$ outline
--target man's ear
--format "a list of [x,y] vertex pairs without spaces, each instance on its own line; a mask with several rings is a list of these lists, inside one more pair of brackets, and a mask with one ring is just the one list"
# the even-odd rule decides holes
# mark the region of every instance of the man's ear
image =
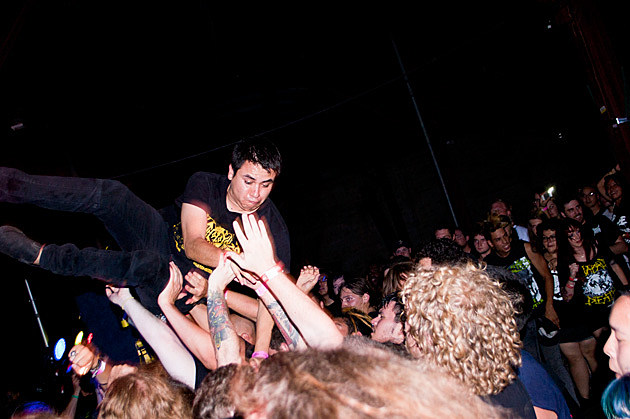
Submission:
[[231,164],[229,164],[228,171],[228,179],[231,181],[233,179],[235,172]]
[[370,298],[369,294],[365,293],[364,293],[362,297],[362,301],[365,303],[368,303]]

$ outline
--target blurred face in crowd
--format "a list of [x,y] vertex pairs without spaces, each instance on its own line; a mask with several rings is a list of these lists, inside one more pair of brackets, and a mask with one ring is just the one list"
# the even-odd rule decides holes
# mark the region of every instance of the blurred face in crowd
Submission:
[[598,205],[598,197],[597,193],[594,188],[590,187],[584,187],[581,192],[580,197],[581,201],[585,207],[590,209]]
[[537,229],[538,225],[542,223],[544,221],[538,218],[533,218],[528,221],[528,223],[533,232],[536,236],[538,236],[538,232]]
[[333,291],[335,295],[339,295],[340,290],[344,282],[344,277],[342,276],[339,277],[334,279],[333,282]]
[[544,247],[548,253],[555,254],[557,251],[556,230],[544,230],[542,233],[542,243]]
[[614,304],[610,316],[609,321],[611,333],[604,347],[604,353],[609,356],[609,367],[615,373],[617,378],[625,374],[630,373],[630,296],[622,295]]
[[449,230],[447,229],[439,229],[435,231],[435,237],[436,239],[440,239],[444,238],[451,239],[453,238]]
[[397,256],[411,257],[411,249],[405,246],[401,246],[395,250],[394,255]]
[[318,291],[320,295],[324,295],[328,293],[328,284],[326,275],[320,275],[319,279],[318,280]]
[[499,228],[491,233],[491,237],[490,246],[494,249],[498,256],[503,257],[508,256],[511,250],[511,241],[510,237],[505,228]]
[[511,214],[507,206],[504,202],[499,201],[497,202],[496,202],[491,205],[490,214],[493,216],[497,216],[502,215],[511,216]]
[[484,235],[482,234],[476,234],[473,238],[473,244],[477,252],[482,255],[491,250],[489,245]]
[[381,308],[378,315],[372,321],[373,331],[371,338],[376,341],[384,343],[389,342],[400,344],[404,342],[403,324],[396,320],[396,314],[395,309],[396,305],[396,301],[391,301]]
[[454,232],[453,236],[453,240],[461,247],[465,247],[467,244],[467,238],[463,232],[462,230],[456,229]]
[[578,201],[574,199],[565,204],[564,205],[564,213],[567,218],[570,218],[580,223],[584,222],[582,207]]
[[569,226],[567,233],[569,243],[573,248],[577,248],[582,246],[583,242],[582,239],[581,232],[579,229],[572,226]]
[[623,191],[621,186],[613,179],[608,179],[606,182],[605,186],[606,192],[611,199],[614,200],[620,199],[622,196]]
[[353,307],[365,313],[368,313],[370,307],[369,302],[369,294],[358,295],[346,288],[341,288],[340,298],[341,304],[342,309],[345,308]]
[[344,337],[349,335],[349,328],[347,324],[343,319],[339,318],[334,318],[333,321],[341,333]]

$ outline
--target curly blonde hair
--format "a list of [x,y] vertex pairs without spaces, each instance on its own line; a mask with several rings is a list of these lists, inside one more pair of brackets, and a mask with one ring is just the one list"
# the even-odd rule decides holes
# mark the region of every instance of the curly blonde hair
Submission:
[[508,295],[501,287],[500,283],[488,275],[483,268],[468,263],[454,266],[443,266],[428,268],[418,267],[406,282],[402,292],[407,318],[407,346],[414,355],[442,368],[474,389],[475,393],[482,396],[499,393],[516,378],[515,368],[521,366],[521,342],[515,319],[515,312]]

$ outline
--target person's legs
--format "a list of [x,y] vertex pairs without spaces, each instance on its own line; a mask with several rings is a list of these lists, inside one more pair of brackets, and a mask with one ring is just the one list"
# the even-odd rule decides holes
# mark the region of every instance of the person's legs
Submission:
[[540,345],[541,352],[543,357],[544,363],[553,379],[555,380],[560,388],[564,388],[565,392],[577,402],[578,400],[576,396],[574,384],[569,372],[564,364],[559,344],[555,344],[553,345]]
[[561,351],[565,356],[569,364],[569,370],[574,380],[577,392],[584,399],[589,399],[590,383],[590,372],[589,367],[580,349],[580,344],[577,342],[566,342],[560,344]]
[[157,301],[157,297],[164,288],[169,279],[169,258],[153,251],[137,250],[132,252],[104,250],[93,248],[78,249],[74,244],[57,245],[49,244],[44,246],[41,255],[39,265],[42,268],[58,275],[79,277],[84,276],[95,278],[117,287],[127,287],[134,288],[142,305],[155,314],[161,313]]
[[168,228],[158,211],[140,199],[120,182],[112,180],[49,176],[30,175],[14,168],[0,168],[0,202],[20,204],[29,204],[52,210],[93,214],[101,220],[108,231],[123,250],[151,249],[168,255]]

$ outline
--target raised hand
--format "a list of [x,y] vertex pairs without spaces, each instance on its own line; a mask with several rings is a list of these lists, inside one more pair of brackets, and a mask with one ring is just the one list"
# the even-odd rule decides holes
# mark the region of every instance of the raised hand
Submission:
[[239,265],[241,269],[260,275],[276,265],[276,261],[274,251],[274,247],[264,222],[252,214],[246,215],[242,215],[242,228],[237,219],[233,224],[236,236],[243,250],[242,254],[230,254],[230,259]]
[[182,290],[183,284],[183,278],[182,274],[180,270],[174,262],[170,262],[169,268],[170,274],[169,280],[167,284],[158,297],[158,304],[162,305],[166,303],[170,304],[174,304],[176,300],[180,299],[186,295]]
[[318,281],[320,276],[319,268],[309,265],[302,268],[298,277],[296,284],[304,293],[308,294],[313,288]]
[[186,301],[186,304],[191,304],[196,302],[207,295],[207,291],[208,281],[202,274],[194,270],[191,270],[186,274],[185,279],[187,283],[184,287],[192,296]]

